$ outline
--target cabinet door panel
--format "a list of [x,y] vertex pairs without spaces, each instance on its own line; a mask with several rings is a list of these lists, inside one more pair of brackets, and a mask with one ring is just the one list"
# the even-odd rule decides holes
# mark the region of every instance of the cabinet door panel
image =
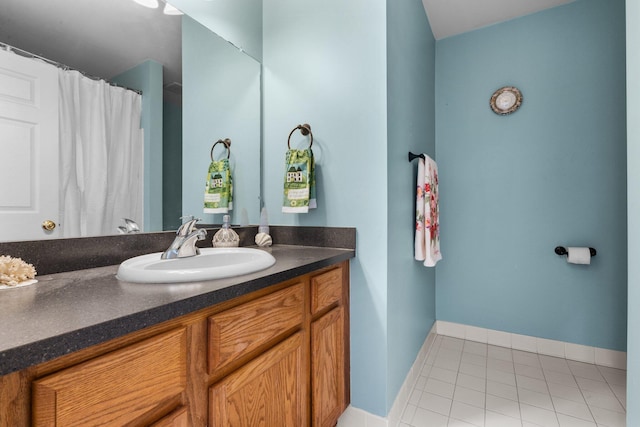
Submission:
[[330,427],[334,426],[342,412],[346,409],[345,390],[345,373],[344,324],[344,307],[341,306],[331,311],[312,324],[311,333],[311,366],[312,406],[312,427]]
[[298,333],[255,359],[225,378],[210,389],[210,427],[299,427],[307,425],[307,373],[304,361],[304,343],[303,334]]
[[164,402],[175,399],[186,387],[186,329],[179,329],[146,340],[96,358],[37,380],[33,384],[33,420],[35,426],[124,425],[142,417]]
[[304,290],[302,284],[297,284],[253,301],[228,310],[210,317],[209,322],[209,373],[213,374],[218,369],[236,360],[251,351],[275,339],[282,334],[302,323],[304,310]]
[[342,268],[336,268],[313,277],[311,281],[311,309],[313,315],[320,311],[341,300],[343,287],[342,284]]

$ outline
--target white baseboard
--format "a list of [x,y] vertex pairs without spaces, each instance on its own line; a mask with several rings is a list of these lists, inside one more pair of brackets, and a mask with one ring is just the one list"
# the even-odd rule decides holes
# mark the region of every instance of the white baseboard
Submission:
[[436,324],[437,334],[504,347],[583,362],[620,369],[626,369],[626,352],[612,350],[524,335],[505,332],[438,320]]
[[354,407],[350,405],[340,417],[337,424],[337,427],[387,427],[389,426],[387,418],[380,417]]

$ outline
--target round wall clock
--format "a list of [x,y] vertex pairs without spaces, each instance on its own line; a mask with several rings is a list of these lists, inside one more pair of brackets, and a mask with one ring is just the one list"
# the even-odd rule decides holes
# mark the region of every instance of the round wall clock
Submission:
[[495,113],[501,115],[506,115],[515,112],[520,106],[522,102],[522,94],[516,87],[506,86],[495,91],[490,99],[490,106]]

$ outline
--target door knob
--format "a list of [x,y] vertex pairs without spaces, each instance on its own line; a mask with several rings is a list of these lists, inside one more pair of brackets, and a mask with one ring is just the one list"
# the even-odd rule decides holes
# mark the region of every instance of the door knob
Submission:
[[56,224],[54,221],[50,220],[44,220],[42,224],[42,228],[47,231],[52,231],[56,228]]

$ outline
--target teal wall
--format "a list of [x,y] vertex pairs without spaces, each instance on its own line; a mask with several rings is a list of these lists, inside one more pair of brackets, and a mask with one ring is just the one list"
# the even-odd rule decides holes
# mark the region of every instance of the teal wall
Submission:
[[183,222],[179,219],[182,215],[182,106],[165,100],[163,104],[163,214],[163,230],[176,230]]
[[152,60],[148,60],[133,68],[112,78],[111,81],[134,89],[141,90],[143,94],[142,101],[142,114],[141,125],[144,131],[144,231],[158,231],[163,229],[163,220],[162,216],[163,208],[163,123],[163,70],[162,65]]
[[[436,50],[436,90],[437,156],[440,173],[442,250],[445,258],[437,266],[437,319],[616,350],[625,350],[627,273],[626,224],[625,49],[624,0],[583,0],[438,42]],[[512,116],[500,117],[491,111],[487,102],[493,91],[504,85],[515,85],[523,91],[523,107]],[[556,245],[596,247],[598,253],[590,266],[569,265],[552,251]]]
[[628,133],[627,138],[628,228],[628,322],[627,349],[627,426],[633,426],[640,425],[640,408],[637,404],[640,400],[640,265],[638,261],[640,257],[640,122],[638,118],[640,114],[640,72],[640,2],[634,1],[627,1],[626,5],[627,57],[627,125]]
[[[351,405],[381,416],[386,416],[434,318],[624,351],[626,328],[626,200],[624,76],[624,1],[583,0],[435,43],[419,1],[350,1],[275,0],[264,5],[263,86],[263,198],[273,224],[357,227],[357,256],[351,263]],[[413,233],[415,165],[406,163],[408,150],[435,155],[440,169],[443,259],[434,270],[413,261]],[[307,122],[312,125],[318,176],[318,208],[307,214],[291,215],[280,213],[287,134],[295,125]],[[510,117],[499,117],[490,111],[487,101],[495,89],[509,83],[522,88],[525,99],[522,109]],[[599,251],[590,267],[569,265],[552,251],[558,245],[594,245]],[[307,141],[296,133],[291,144],[299,148]]]
[[[204,223],[222,223],[222,214],[203,214],[203,203],[205,180],[210,162],[210,149],[218,139],[230,138],[232,142],[230,160],[233,175],[234,195],[234,206],[231,212],[232,223],[240,223],[242,210],[246,210],[250,224],[258,224],[260,209],[260,132],[261,115],[260,106],[260,86],[261,66],[254,59],[244,54],[202,25],[188,17],[184,17],[182,25],[183,35],[183,147],[182,212],[202,218]],[[223,144],[218,144],[214,152],[214,158],[218,159],[224,156]]]
[[417,161],[408,164],[407,156],[408,151],[427,154],[435,159],[435,41],[421,0],[387,0],[387,112],[388,116],[387,143],[387,179],[389,191],[387,195],[388,262],[387,283],[388,382],[387,391],[387,411],[390,409],[435,319],[435,268],[426,268],[421,262],[414,261],[414,247],[416,180]]
[[[386,0],[328,0],[320,2],[311,0],[273,0],[264,4],[263,86],[264,106],[264,199],[271,223],[294,225],[346,226],[357,227],[357,256],[351,263],[351,375],[352,405],[378,415],[386,415],[387,401],[387,264],[388,243],[387,220],[387,191]],[[318,208],[307,214],[281,214],[285,154],[289,132],[299,123],[310,123],[314,136],[313,150],[317,158]],[[292,139],[292,146],[302,146],[305,141],[298,132]]]

